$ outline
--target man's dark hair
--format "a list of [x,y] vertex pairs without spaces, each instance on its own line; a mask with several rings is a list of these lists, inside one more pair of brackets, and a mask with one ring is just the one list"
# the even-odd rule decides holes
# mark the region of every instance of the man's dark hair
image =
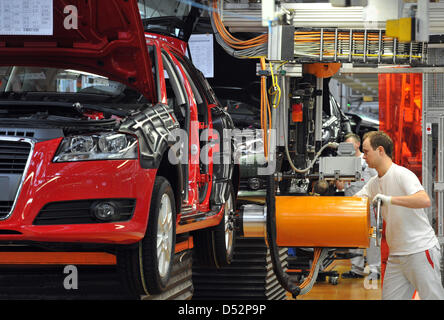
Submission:
[[371,131],[364,134],[363,140],[369,139],[370,144],[374,151],[378,148],[376,147],[382,146],[384,149],[386,154],[391,158],[392,158],[393,146],[393,142],[392,140],[385,132],[381,131]]
[[361,143],[361,138],[357,134],[350,132],[351,133],[347,133],[344,138],[344,141],[350,138],[353,138],[356,142]]

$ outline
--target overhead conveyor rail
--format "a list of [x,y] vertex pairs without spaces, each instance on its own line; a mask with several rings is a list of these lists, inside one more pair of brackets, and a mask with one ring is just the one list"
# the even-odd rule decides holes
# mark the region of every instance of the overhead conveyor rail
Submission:
[[[409,16],[411,7],[417,5],[417,1],[404,1],[402,10],[395,1],[373,0],[368,2],[366,7],[359,6],[337,7],[331,5],[330,1],[320,2],[300,3],[281,1],[280,8],[292,15],[292,24],[297,28],[329,28],[352,29],[376,29],[385,30],[387,19],[395,19],[388,17],[396,10],[399,14],[403,11],[402,16]],[[239,3],[239,0],[223,0],[223,9],[220,13],[225,26],[233,33],[240,32],[267,32],[266,27],[262,26],[261,19],[261,10],[262,8],[260,3]],[[430,35],[438,35],[443,33],[444,27],[444,22],[442,18],[444,14],[444,3],[428,1],[427,8],[428,31]]]
[[[383,27],[377,23],[372,24],[372,28],[364,24],[348,23],[346,17],[344,23],[326,23],[332,20],[337,9],[323,8],[330,14],[325,14],[313,23],[302,26],[297,22],[301,19],[300,10],[291,8],[287,23],[280,23],[270,25],[268,29],[261,26],[260,10],[248,7],[252,10],[246,11],[240,4],[226,3],[224,7],[222,1],[216,0],[212,2],[212,24],[218,43],[230,54],[239,58],[255,58],[265,55],[268,48],[268,60],[290,60],[297,63],[332,62],[367,64],[393,64],[426,65],[427,44],[423,42],[400,42],[397,38],[387,36]],[[232,36],[233,32],[240,31],[236,27],[239,22],[244,28],[246,24],[260,36],[247,40],[242,40]],[[355,9],[344,12],[339,11],[347,17],[350,12],[356,16]],[[282,4],[283,8],[288,11],[287,4]],[[306,12],[307,8],[303,8],[302,15]],[[281,51],[285,51],[286,55],[281,55]],[[272,51],[279,50],[277,55]],[[294,50],[290,47],[294,42]]]

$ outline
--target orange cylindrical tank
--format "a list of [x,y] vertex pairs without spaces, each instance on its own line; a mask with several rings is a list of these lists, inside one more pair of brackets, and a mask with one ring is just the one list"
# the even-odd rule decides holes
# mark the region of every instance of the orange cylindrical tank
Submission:
[[368,198],[364,197],[342,197],[304,196],[276,196],[276,217],[277,245],[283,247],[302,247],[365,248],[369,247],[369,243],[372,231],[370,223],[370,211]]

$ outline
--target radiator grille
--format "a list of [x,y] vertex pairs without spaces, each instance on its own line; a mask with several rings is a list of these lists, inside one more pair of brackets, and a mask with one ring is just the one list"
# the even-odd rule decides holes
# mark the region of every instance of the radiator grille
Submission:
[[15,141],[10,141],[0,140],[0,174],[23,174],[29,155],[31,149],[31,145],[27,142]]
[[[9,177],[10,181],[14,181],[16,179],[15,181],[20,181],[25,173],[27,163],[32,151],[33,142],[25,138],[23,140],[15,137],[0,137],[0,177],[3,176]],[[14,183],[8,187],[15,190],[2,190],[9,196],[5,198],[3,193],[2,201],[0,201],[0,219],[6,219],[11,213],[14,207],[14,201],[20,191],[22,185],[14,185]]]
[[0,129],[0,136],[5,136],[22,137],[33,138],[35,134],[35,132],[21,129],[13,129],[15,128],[7,129],[4,128]]

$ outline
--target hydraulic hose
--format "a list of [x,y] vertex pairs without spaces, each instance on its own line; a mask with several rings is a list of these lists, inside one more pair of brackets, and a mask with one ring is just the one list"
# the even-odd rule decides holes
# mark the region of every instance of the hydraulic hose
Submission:
[[285,141],[285,150],[287,159],[292,169],[296,172],[301,173],[305,173],[309,171],[313,166],[318,158],[321,154],[323,150],[324,150],[328,147],[336,148],[338,147],[338,143],[332,142],[325,144],[318,152],[307,168],[303,169],[298,169],[294,164],[291,159],[289,152],[287,141]]
[[311,290],[317,278],[321,266],[328,254],[328,248],[314,248],[314,256],[311,270],[306,280],[302,284],[297,285],[293,282],[285,271],[284,271],[279,258],[279,252],[278,247],[276,244],[276,228],[275,185],[274,175],[268,175],[266,199],[267,207],[267,240],[274,272],[278,281],[284,289],[291,293],[293,298],[295,298],[299,295],[305,294]]
[[278,248],[276,244],[276,236],[275,193],[275,185],[274,174],[267,176],[267,191],[266,195],[267,211],[267,238],[273,269],[278,281],[284,289],[291,293],[294,298],[300,294],[301,290],[299,286],[295,285],[288,275],[283,270],[279,256]]

